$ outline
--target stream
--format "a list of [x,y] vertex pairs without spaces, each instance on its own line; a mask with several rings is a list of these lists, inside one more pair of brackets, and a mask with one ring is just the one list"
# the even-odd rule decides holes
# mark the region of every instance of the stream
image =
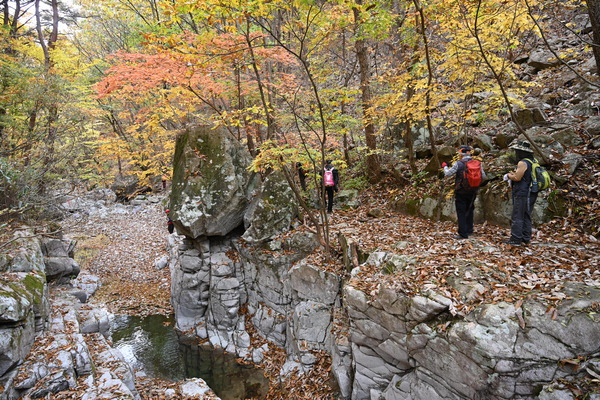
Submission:
[[173,381],[177,381],[189,378],[202,378],[222,400],[240,400],[250,398],[264,398],[268,389],[268,381],[259,369],[238,364],[235,356],[205,345],[200,345],[191,339],[180,338],[174,327],[174,320],[172,316],[154,315],[145,318],[123,315],[116,315],[110,333],[114,346],[120,350],[127,361],[136,369],[144,371],[148,376]]

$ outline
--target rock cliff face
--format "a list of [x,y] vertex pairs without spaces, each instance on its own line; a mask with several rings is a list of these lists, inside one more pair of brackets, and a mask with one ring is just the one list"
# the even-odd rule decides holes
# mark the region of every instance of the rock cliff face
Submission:
[[[318,246],[313,234],[301,233],[287,233],[284,238],[272,239],[290,229],[297,209],[293,196],[282,175],[273,172],[261,183],[255,178],[234,178],[226,174],[235,173],[226,166],[234,165],[245,174],[250,161],[244,150],[225,139],[226,133],[199,128],[179,138],[176,156],[195,154],[192,158],[174,160],[179,170],[189,172],[174,174],[174,187],[185,188],[184,193],[174,192],[170,205],[178,231],[187,235],[182,242],[172,242],[172,302],[175,310],[178,329],[192,331],[201,338],[209,339],[212,344],[259,362],[266,348],[251,348],[249,335],[246,328],[246,316],[261,336],[286,349],[290,357],[289,367],[308,367],[316,361],[313,351],[326,349],[331,339],[331,317],[335,302],[339,301],[340,279],[302,260]],[[228,210],[227,199],[233,197],[236,205],[245,205],[246,209],[235,207],[236,223],[230,223],[232,216],[226,212],[211,213],[211,220],[207,219],[205,209],[192,213],[187,203],[192,198],[214,198],[215,195],[204,189],[199,192],[185,192],[191,185],[182,180],[191,176],[193,182],[202,178],[201,188],[217,188],[219,194],[228,193],[220,201],[219,210]],[[220,154],[220,165],[214,158],[210,174],[198,171],[206,165],[196,161],[205,159],[203,151]],[[198,136],[213,135],[212,142],[224,146],[197,149]],[[227,180],[236,184],[223,189],[218,182]],[[236,229],[243,218],[246,228],[242,235]]]
[[[40,244],[37,240],[23,239],[25,244],[10,254],[3,255],[0,264],[2,275],[0,282],[0,378],[10,371],[24,359],[33,344],[35,333],[42,331],[47,321],[50,309],[47,294],[48,290],[46,280],[44,258]],[[21,236],[28,236],[24,232]]]
[[343,289],[350,318],[350,331],[355,377],[352,390],[352,399],[498,399],[537,398],[544,386],[556,380],[577,374],[572,365],[564,365],[564,360],[581,359],[587,368],[597,363],[600,339],[600,321],[589,316],[600,298],[600,290],[586,285],[572,285],[568,291],[573,300],[562,302],[555,319],[550,318],[543,304],[529,300],[516,309],[512,303],[483,304],[463,318],[452,317],[449,311],[451,300],[433,291],[417,296],[407,296],[388,289],[381,290],[373,299],[349,285]]
[[[309,261],[318,244],[312,235],[293,230],[281,235],[292,226],[295,209],[290,196],[281,177],[274,174],[261,183],[249,178],[229,180],[246,184],[237,187],[236,193],[257,193],[251,201],[237,199],[236,204],[246,204],[246,209],[236,209],[237,216],[245,216],[246,233],[235,231],[236,223],[227,225],[231,218],[214,212],[209,222],[204,212],[179,214],[178,229],[187,236],[179,241],[171,239],[172,300],[179,328],[207,339],[214,345],[259,363],[268,347],[251,347],[248,322],[257,334],[285,349],[288,359],[281,373],[302,373],[316,362],[315,351],[325,351],[332,356],[332,371],[339,385],[341,396],[348,399],[506,399],[553,398],[542,389],[558,379],[576,376],[584,368],[598,369],[600,350],[600,322],[595,315],[600,296],[599,289],[581,284],[569,287],[572,300],[563,302],[552,320],[541,303],[531,300],[516,308],[511,304],[482,304],[464,317],[451,314],[451,300],[433,288],[418,295],[406,295],[388,288],[367,294]],[[190,210],[193,205],[185,204],[196,195],[175,194],[171,201],[171,210]],[[343,250],[347,267],[356,266],[358,249],[355,244]],[[374,252],[364,265],[382,265],[395,255]],[[201,167],[193,158],[190,165],[176,159],[176,164],[195,180],[195,168]],[[180,137],[178,155],[194,153],[183,145],[195,141]],[[185,174],[178,174],[174,182],[176,187],[188,187]],[[563,360],[578,359],[579,369],[573,369]],[[219,187],[205,174],[204,187]],[[218,173],[211,173],[215,180],[225,179]],[[224,155],[221,159],[227,165],[234,164]],[[224,171],[217,165],[212,164],[213,171]],[[227,152],[212,148],[213,152],[223,154]],[[203,160],[203,152],[193,156]],[[247,171],[242,163],[237,170]],[[201,196],[212,198],[207,191]],[[242,151],[235,148],[236,157]]]

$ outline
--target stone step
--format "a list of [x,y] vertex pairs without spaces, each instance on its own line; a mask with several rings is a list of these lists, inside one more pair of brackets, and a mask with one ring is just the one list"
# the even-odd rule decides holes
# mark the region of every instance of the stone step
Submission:
[[91,333],[86,336],[86,341],[93,356],[95,371],[91,385],[84,398],[89,399],[113,399],[116,394],[121,399],[132,399],[139,400],[140,396],[135,387],[135,375],[130,365],[124,360],[123,356],[119,350],[111,347],[107,339],[101,333]]
[[134,373],[119,351],[110,347],[108,340],[102,335],[107,333],[110,325],[110,313],[104,308],[92,308],[85,304],[81,304],[79,299],[66,291],[59,291],[51,298],[52,311],[47,330],[37,337],[28,356],[18,368],[12,382],[14,393],[7,395],[7,399],[23,396],[31,398],[40,398],[67,390],[77,390],[84,393],[84,398],[91,399],[115,398],[115,394],[119,394],[119,398],[137,400],[141,398],[135,387]]

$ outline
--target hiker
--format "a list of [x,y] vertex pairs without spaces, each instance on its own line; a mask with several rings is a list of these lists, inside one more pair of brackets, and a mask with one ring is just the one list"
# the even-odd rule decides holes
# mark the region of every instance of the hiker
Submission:
[[505,243],[516,246],[530,243],[532,232],[532,222],[531,218],[534,205],[537,199],[538,192],[531,192],[533,150],[529,142],[525,141],[519,141],[509,147],[515,151],[517,163],[517,169],[504,175],[504,180],[510,183],[512,190],[512,197],[513,207],[511,219],[511,236]]
[[301,188],[304,191],[306,191],[306,174],[303,168],[302,163],[298,162],[297,162],[296,166],[299,180]]
[[454,192],[455,198],[455,204],[458,222],[458,234],[453,237],[456,239],[466,239],[473,233],[474,217],[474,205],[479,186],[481,186],[481,182],[487,178],[482,166],[480,162],[471,158],[471,147],[464,145],[459,148],[458,153],[461,158],[450,167],[444,162],[442,166],[444,170],[444,176],[448,176],[455,175],[455,188]]
[[163,174],[161,178],[162,186],[163,191],[166,190],[168,177],[166,174]]
[[330,213],[332,212],[333,204],[334,191],[337,192],[338,190],[339,175],[338,171],[332,164],[332,160],[327,160],[324,167],[323,176],[323,185],[325,189],[327,196],[327,212]]
[[170,211],[169,209],[166,209],[165,212],[167,216],[168,220],[167,222],[167,226],[169,234],[172,234],[174,231],[174,223],[170,217],[169,215]]

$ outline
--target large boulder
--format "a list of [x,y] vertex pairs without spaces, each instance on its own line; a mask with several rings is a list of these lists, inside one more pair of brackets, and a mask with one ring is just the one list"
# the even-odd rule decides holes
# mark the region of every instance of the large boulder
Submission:
[[201,126],[189,130],[178,136],[175,149],[172,191],[170,201],[171,216],[179,233],[194,238],[201,236],[225,236],[241,224],[253,192],[257,186],[258,177],[247,169],[251,161],[250,153],[223,129],[213,129],[208,126]]
[[49,239],[42,242],[42,251],[44,255],[44,260],[46,271],[46,277],[48,282],[55,280],[65,283],[72,278],[76,278],[80,271],[80,267],[76,261],[72,258],[74,254],[74,250],[76,243],[76,241],[55,239]]
[[284,232],[288,231],[293,219],[297,214],[297,204],[293,192],[285,179],[281,173],[272,173],[265,180],[262,186],[260,195],[255,197],[244,218],[247,229],[243,236],[246,241],[253,242],[259,242],[266,241]]
[[561,63],[556,58],[550,51],[543,49],[537,49],[531,53],[529,57],[528,64],[529,65],[537,70],[541,70],[553,67],[558,65]]
[[522,109],[515,110],[515,119],[518,124],[523,128],[527,129],[533,126],[544,123],[546,120],[544,113],[538,108],[528,108]]
[[136,176],[130,175],[121,175],[116,178],[115,182],[111,185],[110,190],[115,193],[116,200],[121,201],[127,201],[137,193],[141,191],[147,191],[148,188],[142,190],[139,181]]

